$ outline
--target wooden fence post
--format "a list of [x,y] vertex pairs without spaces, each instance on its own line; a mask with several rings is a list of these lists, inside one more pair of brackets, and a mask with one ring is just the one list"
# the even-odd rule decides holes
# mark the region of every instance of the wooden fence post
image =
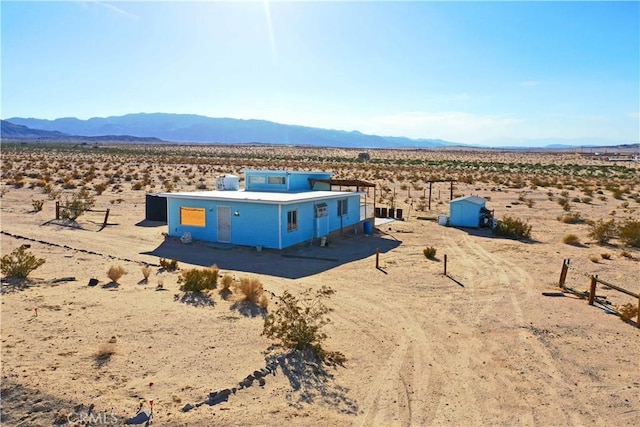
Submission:
[[565,283],[568,270],[570,261],[570,259],[565,259],[567,260],[563,260],[563,264],[560,276],[559,283],[559,287],[564,290],[565,288]]
[[106,212],[102,228],[106,227],[109,215],[110,209],[107,209]]
[[59,220],[60,218],[60,206],[59,201],[56,201],[55,208],[56,220]]
[[380,252],[379,248],[376,248],[376,269],[379,269],[379,256]]
[[447,273],[447,256],[445,253],[444,258],[444,274],[446,277]]
[[594,305],[595,295],[596,291],[597,277],[592,275],[591,278],[590,290],[589,295],[589,299],[588,301],[589,305]]

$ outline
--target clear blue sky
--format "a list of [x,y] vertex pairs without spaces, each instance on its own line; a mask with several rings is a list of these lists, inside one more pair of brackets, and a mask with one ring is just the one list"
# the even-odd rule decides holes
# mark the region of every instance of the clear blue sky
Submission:
[[459,142],[501,144],[517,142],[517,138],[602,138],[607,140],[639,142],[640,126],[640,2],[262,2],[129,2],[73,1],[53,2],[1,1],[2,117],[55,118],[73,116],[84,119],[141,112],[192,113],[215,117],[250,118],[376,134],[442,139]]

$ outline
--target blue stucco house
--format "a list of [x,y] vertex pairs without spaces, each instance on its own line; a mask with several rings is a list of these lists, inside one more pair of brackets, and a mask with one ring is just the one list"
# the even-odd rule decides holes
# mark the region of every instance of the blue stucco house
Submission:
[[[371,204],[376,197],[368,197],[367,193],[359,191],[361,187],[371,187],[375,185],[359,181],[331,180],[332,173],[274,170],[244,170],[244,190],[238,187],[239,178],[228,175],[218,178],[216,191],[162,193],[167,200],[167,213],[168,235],[178,237],[188,235],[198,240],[268,248],[280,249],[328,236],[333,233],[363,230],[364,221],[372,221],[374,209]],[[332,186],[340,184],[356,186],[356,191],[332,191]]]
[[450,201],[449,226],[470,227],[490,226],[487,222],[492,217],[492,212],[486,208],[486,204],[487,200],[481,197],[472,195],[463,197],[455,198]]

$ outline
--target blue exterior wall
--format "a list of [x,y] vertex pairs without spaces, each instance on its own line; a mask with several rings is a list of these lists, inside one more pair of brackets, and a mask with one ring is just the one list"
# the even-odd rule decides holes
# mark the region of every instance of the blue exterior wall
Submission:
[[460,200],[450,204],[450,214],[449,223],[451,226],[472,227],[479,227],[480,219],[480,209],[485,206],[483,205],[476,204],[466,200]]
[[[302,173],[298,172],[289,175],[289,191],[299,192],[300,191],[311,191],[311,186],[308,178],[317,179],[330,179],[332,174],[323,172],[321,173]],[[330,185],[325,183],[316,183],[313,189],[315,191],[321,190],[328,191],[330,190]]]
[[[346,199],[348,204],[347,214],[342,217],[338,216],[338,199],[334,198],[316,201],[309,201],[283,205],[279,210],[279,205],[251,202],[222,201],[176,198],[167,198],[167,205],[168,234],[178,238],[188,231],[196,240],[218,242],[217,206],[228,206],[231,210],[231,244],[251,246],[262,246],[266,248],[278,249],[305,242],[354,225],[360,223],[360,194],[354,193],[339,199]],[[180,224],[180,207],[205,208],[205,227],[185,226]],[[287,231],[287,213],[292,210],[297,210],[298,229]],[[315,218],[315,207],[317,203],[327,203],[327,217]]]
[[[168,232],[170,236],[180,237],[186,232],[190,232],[194,239],[212,242],[218,242],[218,225],[217,210],[218,206],[229,206],[231,210],[231,243],[250,246],[260,245],[271,248],[278,248],[278,205],[238,202],[202,200],[194,199],[180,199],[168,198]],[[182,206],[187,207],[206,208],[206,227],[185,226],[180,224],[180,210]],[[234,216],[234,212],[238,212],[238,216]],[[286,229],[286,216],[285,218],[285,231]]]
[[[300,172],[290,173],[286,171],[245,171],[245,191],[252,191],[279,192],[293,192],[310,191],[311,187],[309,182],[309,178],[322,179],[330,179],[331,174],[323,172]],[[269,177],[273,178],[284,177],[284,184],[279,184],[273,183],[269,184]],[[318,183],[313,190],[330,190],[329,184]]]

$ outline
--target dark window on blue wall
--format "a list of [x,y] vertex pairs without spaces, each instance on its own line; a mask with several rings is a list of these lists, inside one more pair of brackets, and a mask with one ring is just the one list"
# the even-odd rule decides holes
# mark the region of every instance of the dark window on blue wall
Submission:
[[337,207],[337,215],[340,216],[346,216],[348,213],[348,200],[346,199],[340,199],[342,200],[338,200]]
[[268,177],[268,184],[273,184],[284,185],[285,183],[285,177],[281,176],[272,176]]
[[291,210],[293,211],[288,211],[287,216],[287,230],[289,231],[293,231],[298,229],[297,212],[297,210]]

